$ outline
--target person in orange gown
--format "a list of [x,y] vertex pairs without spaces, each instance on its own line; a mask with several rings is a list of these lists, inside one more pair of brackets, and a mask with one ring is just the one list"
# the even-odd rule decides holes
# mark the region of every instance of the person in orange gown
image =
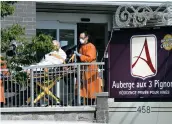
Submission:
[[[2,77],[0,77],[1,78],[0,81],[0,100],[1,106],[2,108],[5,103],[4,89],[4,82],[2,81]],[[5,62],[0,55],[0,59],[1,67],[0,69],[7,69],[7,66]],[[6,75],[9,74],[5,71],[1,71],[1,75]]]
[[[77,82],[77,83],[81,83],[80,94],[80,95],[82,99],[82,104],[93,105],[95,101],[96,95],[96,93],[102,92],[100,78],[99,80],[98,73],[98,66],[95,64],[91,64],[93,65],[87,65],[81,66],[81,82]],[[92,43],[88,41],[89,37],[89,35],[85,32],[84,32],[80,34],[80,40],[81,46],[79,50],[79,54],[77,51],[74,52],[76,56],[78,56],[79,57],[81,62],[86,63],[92,63],[96,62],[96,58],[97,56],[96,52],[96,48]]]

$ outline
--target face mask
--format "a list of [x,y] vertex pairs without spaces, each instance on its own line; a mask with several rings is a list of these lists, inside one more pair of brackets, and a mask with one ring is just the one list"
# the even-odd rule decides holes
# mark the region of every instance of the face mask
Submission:
[[84,44],[84,40],[82,39],[80,39],[80,43],[83,44]]

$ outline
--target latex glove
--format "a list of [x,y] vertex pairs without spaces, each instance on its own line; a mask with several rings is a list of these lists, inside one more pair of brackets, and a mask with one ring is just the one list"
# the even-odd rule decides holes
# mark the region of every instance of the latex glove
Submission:
[[76,51],[74,51],[74,53],[75,55],[80,57],[82,55],[80,54]]

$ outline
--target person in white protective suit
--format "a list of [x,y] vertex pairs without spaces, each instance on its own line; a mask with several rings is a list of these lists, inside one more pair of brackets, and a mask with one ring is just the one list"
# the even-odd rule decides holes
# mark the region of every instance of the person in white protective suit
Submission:
[[[33,65],[30,65],[30,67],[35,66],[45,66],[46,68],[46,65],[52,65],[63,64],[65,60],[67,57],[66,53],[62,50],[60,46],[60,42],[56,40],[53,40],[54,48],[50,53],[46,54],[44,58],[38,63]],[[43,69],[36,68],[38,69],[33,69],[33,71],[39,71]],[[28,72],[30,70],[29,68]]]
[[52,41],[54,45],[54,50],[44,56],[46,57],[44,58],[38,63],[36,64],[39,65],[50,65],[59,64],[63,64],[63,63],[65,60],[67,56],[65,52],[61,49],[60,44],[57,40],[54,40]]

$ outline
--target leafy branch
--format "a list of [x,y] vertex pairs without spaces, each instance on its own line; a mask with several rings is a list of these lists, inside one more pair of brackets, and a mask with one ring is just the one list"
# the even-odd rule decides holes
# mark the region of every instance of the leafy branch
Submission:
[[[14,75],[16,82],[18,82],[20,84],[26,83],[28,77],[27,73],[22,70],[22,67],[28,65],[34,64],[40,62],[40,61],[44,56],[45,54],[50,52],[53,48],[52,39],[52,37],[48,35],[41,34],[38,36],[34,36],[31,41],[28,41],[28,40],[25,35],[25,28],[18,24],[14,24],[10,27],[7,27],[3,29],[1,27],[1,53],[5,53],[5,56],[1,57],[1,61],[2,59],[7,62],[6,63],[7,67],[12,75]],[[10,15],[14,14],[15,8],[14,4],[17,2],[11,1],[1,1],[1,18],[6,18],[4,17]],[[6,53],[8,52],[11,47],[11,43],[14,41],[17,41],[17,45],[13,51],[15,52],[15,54],[9,57]],[[1,63],[1,67],[3,66]]]

